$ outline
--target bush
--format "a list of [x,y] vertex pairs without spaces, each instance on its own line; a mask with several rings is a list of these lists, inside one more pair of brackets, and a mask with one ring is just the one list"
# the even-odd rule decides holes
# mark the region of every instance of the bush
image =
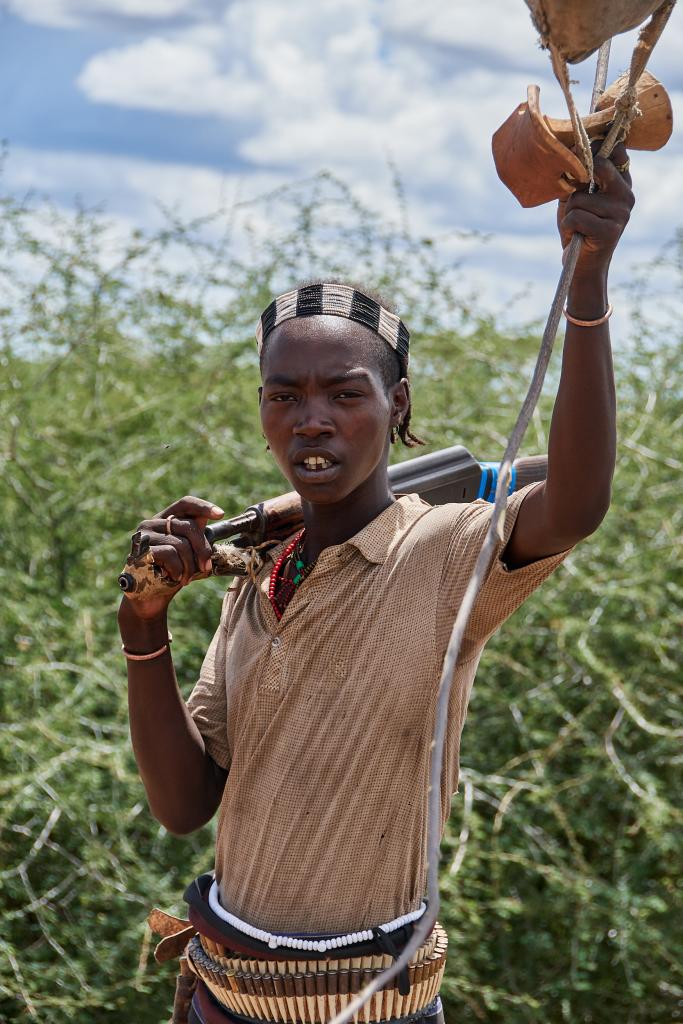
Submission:
[[[163,232],[120,238],[101,213],[65,216],[37,201],[2,200],[0,273],[3,279],[0,449],[3,458],[0,656],[6,672],[2,690],[0,851],[4,928],[0,943],[0,1020],[155,1022],[169,1018],[173,971],[154,967],[144,918],[153,904],[182,913],[181,893],[187,880],[212,864],[212,828],[180,840],[167,834],[149,815],[128,741],[124,667],[118,652],[116,578],[136,522],[185,492],[207,496],[232,513],[285,486],[263,449],[257,415],[253,322],[273,291],[309,276],[347,275],[392,293],[413,330],[414,426],[435,447],[462,441],[481,458],[495,458],[513,421],[537,347],[537,329],[505,332],[464,296],[462,277],[432,242],[370,215],[333,178],[323,175],[245,208],[186,226],[170,217]],[[617,349],[621,449],[612,510],[601,528],[491,642],[481,665],[464,739],[462,781],[443,848],[441,914],[452,938],[445,992],[450,1020],[516,1023],[552,1020],[658,1022],[678,1017],[683,996],[680,743],[683,733],[679,639],[681,627],[681,332],[675,308],[665,326],[649,333],[636,314],[631,342]],[[217,617],[224,584],[214,579],[183,592],[171,611],[177,676],[189,691]],[[545,450],[549,397],[527,440],[527,452]],[[280,225],[262,247],[252,227],[259,217]]]

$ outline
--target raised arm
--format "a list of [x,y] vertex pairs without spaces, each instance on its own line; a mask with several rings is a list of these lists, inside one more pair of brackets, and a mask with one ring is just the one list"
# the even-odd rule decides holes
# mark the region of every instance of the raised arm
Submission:
[[[194,831],[212,818],[220,802],[227,774],[206,752],[204,741],[187,708],[178,687],[170,647],[163,654],[148,660],[128,660],[128,696],[130,728],[133,749],[152,813],[171,833],[184,834]],[[171,599],[194,574],[204,570],[211,549],[203,534],[208,518],[220,518],[223,511],[198,498],[186,497],[140,525],[139,529],[149,535],[156,562],[162,566],[165,574],[178,583],[177,588],[152,603],[122,599],[118,617],[123,647],[131,655],[146,655],[162,649],[168,640],[167,609]],[[173,515],[173,534],[165,534],[165,516]]]
[[[547,480],[529,493],[522,505],[503,557],[510,569],[564,550],[593,532],[598,527],[609,507],[616,454],[616,404],[608,320],[594,326],[578,326],[567,321],[560,382],[550,428]],[[627,223],[634,201],[628,170],[621,172],[616,168],[628,159],[623,145],[614,149],[613,160],[595,159],[595,169],[598,192],[576,192],[558,208],[558,225],[565,248],[573,232],[581,233],[584,240],[567,301],[567,310],[574,318],[586,321],[601,320],[608,308],[608,272],[612,255]]]

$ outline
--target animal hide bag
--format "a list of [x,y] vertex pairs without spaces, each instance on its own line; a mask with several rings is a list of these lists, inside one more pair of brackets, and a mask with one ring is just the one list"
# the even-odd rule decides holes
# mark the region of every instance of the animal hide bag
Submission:
[[605,41],[613,36],[637,27],[659,8],[666,0],[564,0],[526,0],[535,26],[545,43],[551,41],[568,63],[579,63],[597,50]]

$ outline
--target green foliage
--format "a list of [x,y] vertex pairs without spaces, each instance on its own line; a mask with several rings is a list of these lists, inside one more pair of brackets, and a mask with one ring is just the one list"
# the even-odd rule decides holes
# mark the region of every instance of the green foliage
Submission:
[[[0,1020],[36,1019],[50,1024],[166,1020],[172,995],[172,970],[154,968],[144,918],[153,904],[182,913],[181,893],[187,881],[212,863],[212,829],[181,840],[165,834],[148,812],[128,742],[124,669],[118,651],[116,578],[137,521],[187,492],[206,496],[232,512],[285,486],[263,449],[257,415],[253,322],[272,292],[308,276],[346,275],[392,293],[413,330],[414,426],[435,447],[462,441],[481,458],[495,458],[512,423],[537,347],[536,331],[506,333],[463,298],[460,274],[429,239],[413,240],[403,223],[384,223],[357,204],[340,183],[326,175],[190,226],[173,221],[154,237],[122,236],[100,215],[63,216],[41,204],[1,202],[0,421],[3,616],[0,622],[1,693],[0,870],[4,926],[0,942]],[[631,342],[619,348],[620,455],[613,507],[602,527],[492,641],[481,664],[464,739],[462,782],[443,849],[443,907],[452,945],[445,991],[449,1019],[461,1022],[658,1022],[683,1017],[682,840],[680,795],[681,683],[681,395],[679,319],[675,308],[655,332],[635,317]],[[177,674],[188,691],[216,622],[223,585],[215,580],[188,588],[171,609]],[[527,437],[526,451],[545,450],[549,398]],[[253,225],[263,218],[274,224],[267,248],[257,244]],[[679,273],[678,249],[669,269]]]

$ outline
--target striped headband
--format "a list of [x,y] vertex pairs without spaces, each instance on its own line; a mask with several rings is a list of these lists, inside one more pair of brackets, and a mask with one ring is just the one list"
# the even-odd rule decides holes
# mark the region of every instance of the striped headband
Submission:
[[400,318],[363,293],[347,285],[323,283],[305,286],[285,293],[273,300],[262,314],[256,328],[257,347],[260,355],[266,339],[273,329],[286,320],[302,316],[321,315],[334,315],[347,318],[367,326],[381,337],[396,351],[407,369],[409,358],[409,333]]

